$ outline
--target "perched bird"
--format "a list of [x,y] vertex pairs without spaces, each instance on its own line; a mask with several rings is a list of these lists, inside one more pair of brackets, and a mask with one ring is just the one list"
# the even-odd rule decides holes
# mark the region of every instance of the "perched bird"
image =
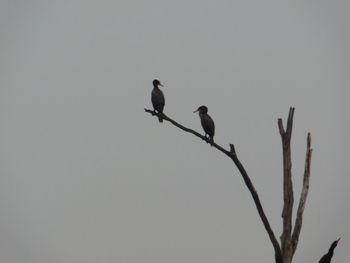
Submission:
[[[158,112],[159,113],[163,113],[163,111],[165,103],[165,98],[163,93],[159,88],[159,86],[163,87],[163,86],[158,79],[154,79],[156,80],[153,80],[153,88],[151,96],[151,100],[153,105],[154,110]],[[159,122],[163,122],[163,119],[159,116],[158,115]]]
[[208,108],[205,106],[201,106],[193,113],[198,112],[199,112],[199,116],[201,120],[201,124],[205,132],[205,137],[207,138],[213,143],[214,141],[213,136],[214,138],[215,131],[215,127],[214,122],[210,116],[208,114]]
[[334,250],[338,243],[340,239],[340,238],[336,240],[331,244],[331,245],[327,254],[326,254],[320,259],[319,263],[330,263],[334,253]]

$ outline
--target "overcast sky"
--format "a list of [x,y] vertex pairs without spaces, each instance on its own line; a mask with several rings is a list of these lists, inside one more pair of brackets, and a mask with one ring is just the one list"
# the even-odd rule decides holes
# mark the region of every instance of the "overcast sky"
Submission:
[[130,263],[190,263],[274,262],[273,248],[259,218],[252,199],[233,163],[225,156],[199,139],[176,128],[167,122],[159,124],[157,119],[143,111],[144,107],[152,108],[150,98],[153,78],[160,78],[166,98],[165,113],[185,125],[202,133],[198,115],[191,113],[201,104],[207,105],[216,125],[216,142],[225,147],[233,143],[260,196],[263,206],[278,239],[281,233],[282,187],[282,159],[277,117],[286,119],[290,105],[296,107],[292,142],[293,174],[296,204],[299,199],[304,164],[306,135],[311,131],[313,152],[310,188],[299,245],[294,262],[317,262],[333,240],[342,237],[334,256],[333,263],[347,263],[350,244],[349,140],[350,128],[350,64],[349,1],[277,1],[201,1],[197,0],[101,1],[66,0],[26,1],[0,1],[0,261],[8,263],[107,263],[111,262]]

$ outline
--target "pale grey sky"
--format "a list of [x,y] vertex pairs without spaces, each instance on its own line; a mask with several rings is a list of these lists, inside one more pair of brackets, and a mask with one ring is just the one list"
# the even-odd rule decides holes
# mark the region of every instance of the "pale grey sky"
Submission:
[[277,124],[277,117],[286,118],[290,106],[296,107],[293,138],[293,173],[296,201],[299,197],[307,131],[312,133],[313,155],[311,184],[299,246],[294,262],[317,262],[333,240],[342,237],[334,256],[334,263],[348,263],[350,242],[349,175],[350,135],[349,102],[350,62],[349,1],[259,1],[182,1],[81,1],[24,1],[16,0],[0,2],[0,261],[11,263],[68,263],[119,262],[123,263],[232,262],[273,262],[273,250],[248,191],[232,162],[224,156],[198,139],[175,128],[166,122],[162,124],[143,111],[143,107],[151,107],[150,98],[153,78],[159,78],[164,85],[166,100],[165,113],[188,126],[202,132],[198,116],[192,113],[201,103],[207,105],[216,125],[216,141],[226,147],[232,142],[256,187],[268,217],[277,237],[281,232],[282,184],[281,147]]

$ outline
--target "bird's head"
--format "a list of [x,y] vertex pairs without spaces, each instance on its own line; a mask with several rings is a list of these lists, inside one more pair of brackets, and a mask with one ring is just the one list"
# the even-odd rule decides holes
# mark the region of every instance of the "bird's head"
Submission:
[[160,86],[163,87],[163,86],[158,79],[154,79],[153,82],[153,86],[156,87]]
[[205,106],[203,105],[198,108],[198,109],[194,111],[194,113],[199,112],[201,114],[206,114],[208,112],[208,108]]

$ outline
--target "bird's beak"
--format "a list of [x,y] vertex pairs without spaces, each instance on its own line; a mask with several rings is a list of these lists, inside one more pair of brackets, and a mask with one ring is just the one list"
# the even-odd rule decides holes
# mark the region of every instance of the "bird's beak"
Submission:
[[193,112],[194,113],[195,113],[199,111],[198,109]]
[[337,244],[339,242],[341,238],[340,237],[337,241]]
[[164,87],[160,82],[159,85],[159,86]]

